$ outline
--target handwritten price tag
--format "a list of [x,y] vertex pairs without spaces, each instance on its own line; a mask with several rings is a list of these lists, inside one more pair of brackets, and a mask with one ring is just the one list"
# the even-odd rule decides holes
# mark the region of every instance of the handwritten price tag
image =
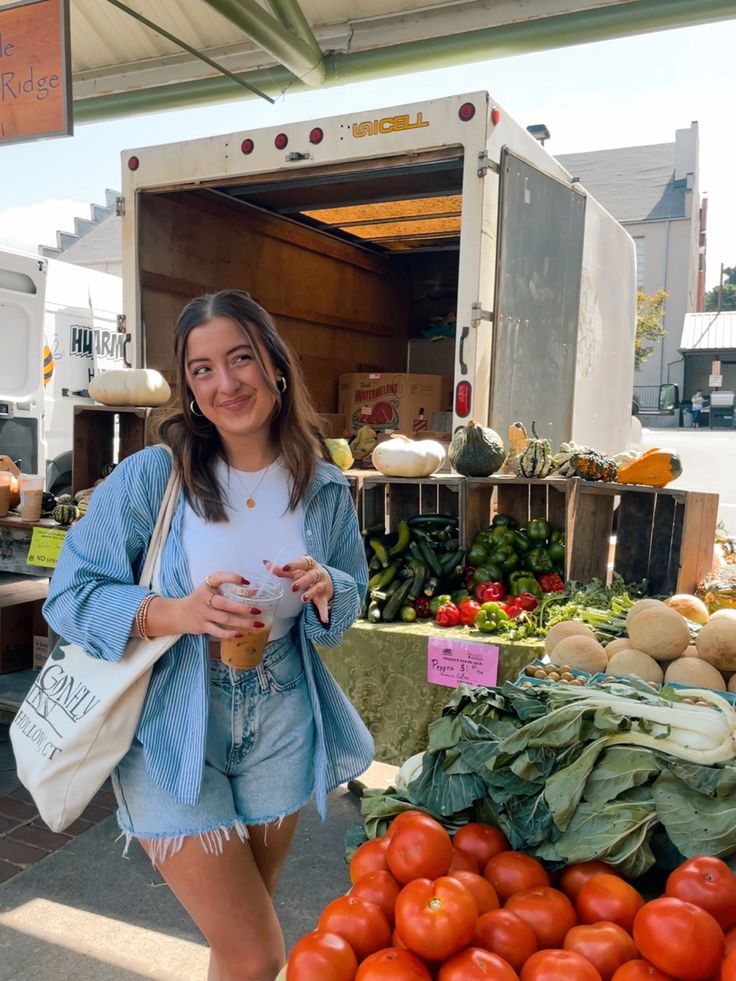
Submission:
[[462,683],[480,686],[495,686],[498,678],[499,646],[432,636],[428,641],[427,666],[427,679],[429,683],[453,688]]
[[57,563],[60,551],[66,536],[66,530],[49,528],[35,527],[32,533],[30,546],[26,560],[26,564],[54,569]]

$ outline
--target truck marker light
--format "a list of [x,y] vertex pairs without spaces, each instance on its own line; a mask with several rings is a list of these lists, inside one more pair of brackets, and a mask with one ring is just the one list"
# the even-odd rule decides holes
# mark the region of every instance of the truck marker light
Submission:
[[456,413],[459,417],[464,418],[468,416],[470,412],[471,396],[472,388],[470,382],[464,380],[459,382],[455,391],[455,409]]
[[241,151],[244,155],[248,155],[252,153],[254,149],[254,142],[251,138],[247,138],[242,141],[241,146]]
[[316,127],[310,131],[309,138],[310,143],[315,145],[321,143],[324,137],[323,129]]
[[127,164],[129,169],[132,171],[138,170],[140,163],[139,158],[135,156],[131,156],[128,160]]
[[476,109],[473,103],[464,103],[459,109],[458,113],[460,120],[466,122],[472,120],[475,115]]
[[494,126],[498,125],[501,115],[499,108],[497,106],[493,106],[491,112],[491,121]]
[[284,133],[280,133],[275,137],[274,142],[276,149],[281,150],[285,149],[288,144],[288,136]]

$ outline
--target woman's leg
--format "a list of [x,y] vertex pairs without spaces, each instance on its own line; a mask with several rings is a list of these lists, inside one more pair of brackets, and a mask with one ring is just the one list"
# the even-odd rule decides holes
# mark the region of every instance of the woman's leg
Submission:
[[299,812],[284,818],[281,822],[267,825],[254,825],[248,827],[250,845],[253,856],[267,890],[273,896],[297,827]]
[[[222,853],[216,854],[205,851],[198,837],[186,838],[182,849],[157,865],[167,884],[203,934],[212,949],[209,981],[273,981],[285,962],[285,952],[282,932],[256,857],[257,852],[269,877],[274,883],[288,851],[296,820],[286,819],[281,828],[269,827],[267,836],[267,858],[260,857],[266,849],[240,840],[234,833],[223,844]],[[144,850],[149,854],[148,840],[138,839]],[[254,834],[254,841],[261,838],[261,834]]]

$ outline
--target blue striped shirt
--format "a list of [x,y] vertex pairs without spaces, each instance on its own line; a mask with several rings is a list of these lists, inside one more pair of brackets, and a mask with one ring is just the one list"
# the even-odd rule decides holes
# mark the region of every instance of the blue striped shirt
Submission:
[[[163,446],[150,447],[125,459],[95,491],[86,516],[69,531],[52,578],[43,616],[64,639],[81,645],[89,655],[108,660],[121,660],[130,636],[136,612],[148,590],[137,584],[171,468],[171,456]],[[315,791],[320,814],[325,817],[327,792],[364,771],[373,760],[373,743],[367,728],[316,652],[314,645],[335,647],[357,617],[367,586],[368,573],[357,518],[347,482],[336,467],[319,461],[313,483],[304,499],[304,537],[310,554],[327,569],[333,581],[334,593],[328,626],[322,624],[312,603],[306,605],[298,620],[298,633],[315,719]],[[148,776],[183,804],[197,803],[203,777],[207,727],[209,667],[208,638],[202,635],[183,635],[155,665],[136,733],[143,746]],[[182,546],[182,523],[185,499],[182,491],[162,555],[159,592],[168,597],[182,598],[194,591]]]

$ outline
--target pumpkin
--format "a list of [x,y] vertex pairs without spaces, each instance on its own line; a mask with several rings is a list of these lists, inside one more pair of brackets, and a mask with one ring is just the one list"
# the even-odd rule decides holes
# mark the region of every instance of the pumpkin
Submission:
[[378,444],[372,452],[371,459],[374,467],[380,472],[388,476],[421,478],[429,476],[441,467],[445,459],[445,448],[438,442],[431,440],[411,440],[402,434],[394,434],[388,440]]
[[72,504],[59,504],[54,508],[52,516],[54,520],[61,525],[67,526],[80,517],[80,511],[78,507]]
[[168,384],[160,373],[152,369],[121,369],[102,372],[94,377],[88,387],[89,395],[98,402],[108,405],[127,405],[156,407],[164,404],[169,400],[171,392]]
[[679,455],[672,450],[660,448],[654,448],[642,454],[632,461],[619,467],[617,478],[618,482],[624,484],[637,484],[661,488],[682,475],[682,465]]
[[519,458],[518,472],[522,477],[531,478],[543,478],[549,473],[552,463],[552,450],[549,439],[539,438],[536,433],[535,422],[532,426],[533,438],[528,440],[526,448]]
[[451,465],[460,474],[472,477],[487,477],[497,472],[505,460],[505,449],[501,437],[493,430],[470,420],[467,425],[458,429],[453,437],[448,454]]

